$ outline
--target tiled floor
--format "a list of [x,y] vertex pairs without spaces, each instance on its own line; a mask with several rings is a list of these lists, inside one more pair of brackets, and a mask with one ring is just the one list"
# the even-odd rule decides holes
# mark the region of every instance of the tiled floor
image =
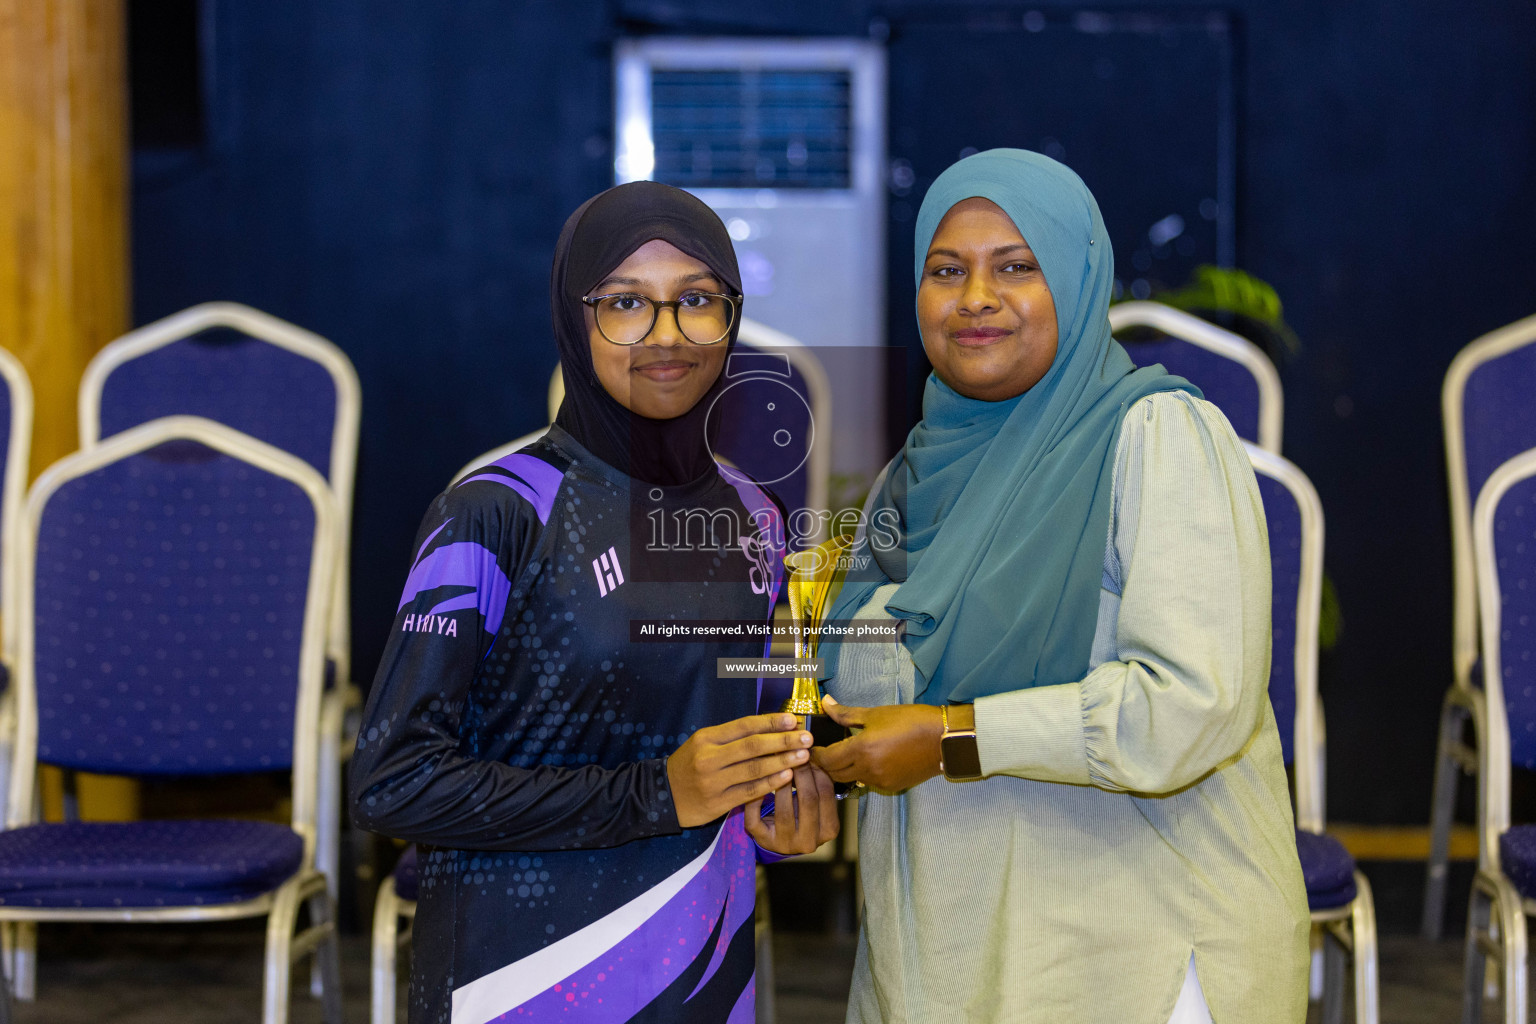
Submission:
[[[15,1007],[16,1024],[235,1024],[259,1020],[262,936],[260,923],[238,922],[205,926],[57,926],[41,931],[38,1000]],[[1415,936],[1423,864],[1366,865],[1374,884],[1383,932],[1380,952],[1381,1020],[1386,1024],[1442,1024],[1459,1020],[1462,908],[1452,907],[1446,923],[1447,940],[1428,944]],[[851,934],[780,930],[775,943],[779,1024],[842,1024],[855,941]],[[355,934],[342,940],[346,1020],[351,1024],[368,1022],[368,938]],[[297,1024],[320,1022],[317,1003],[301,992],[294,997],[292,1020]],[[1470,866],[1457,865],[1452,873],[1452,893],[1464,893],[1470,882]],[[836,902],[823,893],[809,892],[801,905],[825,908]],[[1496,1024],[1502,1015],[1490,1004],[1484,1020]],[[1320,1020],[1315,1006],[1308,1021]],[[402,999],[398,1022],[405,1024]]]
[[[43,930],[39,999],[34,1003],[16,1006],[16,1024],[231,1024],[259,1018],[261,931],[247,924],[203,927],[58,927]],[[1402,935],[1383,938],[1380,962],[1382,994],[1381,1020],[1387,1024],[1442,1024],[1459,1019],[1460,943],[1453,939],[1435,945]],[[853,956],[853,937],[786,933],[777,938],[779,1024],[842,1024],[844,1002]],[[343,944],[347,1022],[361,1024],[368,1020],[367,941],[361,937],[348,937]],[[317,1003],[300,994],[294,1000],[292,1020],[297,1024],[320,1021]],[[1494,1024],[1501,1018],[1492,1005],[1485,1019]],[[1315,1007],[1308,1021],[1319,1020]]]

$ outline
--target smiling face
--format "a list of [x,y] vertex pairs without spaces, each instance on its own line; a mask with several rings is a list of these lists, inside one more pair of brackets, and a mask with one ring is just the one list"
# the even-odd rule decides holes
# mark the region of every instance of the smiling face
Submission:
[[940,222],[929,247],[918,292],[917,313],[924,349],[939,378],[962,396],[999,402],[1023,393],[1040,381],[1051,367],[1057,351],[1058,327],[1054,302],[1037,259],[1011,219],[992,201],[974,196],[955,204]]
[[[594,370],[604,389],[625,408],[647,418],[664,420],[679,417],[693,408],[719,376],[729,347],[727,341],[705,346],[692,344],[679,330],[673,309],[660,309],[651,333],[637,344],[622,347],[607,340],[598,329],[593,308],[583,305]],[[675,300],[690,291],[726,292],[724,285],[706,265],[663,240],[655,238],[641,246],[592,289],[588,295],[632,293],[663,301]]]

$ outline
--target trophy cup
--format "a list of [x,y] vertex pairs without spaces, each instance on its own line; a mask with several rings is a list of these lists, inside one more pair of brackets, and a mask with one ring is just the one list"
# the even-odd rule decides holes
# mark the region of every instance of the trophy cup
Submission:
[[[818,628],[822,625],[832,595],[843,574],[843,555],[851,544],[851,539],[834,537],[819,546],[787,555],[784,562],[790,573],[787,583],[788,602],[795,630],[793,655],[797,659],[814,659],[819,648]],[[803,729],[811,732],[815,745],[828,745],[844,738],[847,732],[825,715],[822,708],[820,687],[817,680],[809,676],[795,676],[791,695],[780,710],[796,715]]]

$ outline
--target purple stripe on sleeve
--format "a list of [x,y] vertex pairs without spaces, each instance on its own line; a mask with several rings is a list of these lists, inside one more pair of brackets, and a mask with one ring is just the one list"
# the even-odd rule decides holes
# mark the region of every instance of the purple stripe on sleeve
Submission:
[[541,524],[547,522],[549,511],[549,503],[541,505],[540,495],[523,481],[496,474],[483,474],[466,478],[460,484],[465,484],[478,481],[492,482],[508,487],[523,497],[533,505],[539,517]]
[[[402,609],[421,593],[445,586],[473,587],[474,593],[458,596],[475,599],[473,605],[482,613],[485,631],[495,634],[499,629],[510,589],[510,582],[497,563],[495,554],[481,545],[470,542],[458,542],[435,549],[412,568],[397,610]],[[450,603],[457,607],[471,607],[469,603],[458,605],[453,598],[438,605],[433,611],[445,610]]]
[[415,560],[412,567],[419,563],[427,548],[436,537],[453,521],[452,516],[437,527],[424,542],[419,550]]
[[[495,482],[512,488],[534,505],[541,523],[546,523],[563,478],[563,472],[533,455],[517,452],[481,468],[476,475],[466,478],[462,483],[477,481]],[[513,474],[516,480],[485,471],[494,468]]]
[[[704,868],[653,915],[614,946],[599,953],[588,964],[486,1024],[511,1024],[526,1021],[568,1020],[594,1024],[618,1024],[629,1020],[656,998],[701,955],[722,912],[739,919],[742,915],[730,905],[744,902],[747,916],[752,912],[755,893],[753,845],[742,826],[740,808],[727,818],[716,850]],[[729,943],[730,933],[720,936],[719,943]],[[712,960],[709,973],[717,966]]]
[[473,592],[450,598],[429,609],[428,615],[441,615],[453,611],[474,608],[478,608],[478,592]]

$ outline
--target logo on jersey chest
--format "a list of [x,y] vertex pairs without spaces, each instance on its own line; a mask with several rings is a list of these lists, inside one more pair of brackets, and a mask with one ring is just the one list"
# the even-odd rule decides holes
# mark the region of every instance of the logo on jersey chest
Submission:
[[600,593],[600,597],[605,597],[612,591],[625,582],[619,563],[619,557],[614,547],[610,546],[608,550],[592,562]]

